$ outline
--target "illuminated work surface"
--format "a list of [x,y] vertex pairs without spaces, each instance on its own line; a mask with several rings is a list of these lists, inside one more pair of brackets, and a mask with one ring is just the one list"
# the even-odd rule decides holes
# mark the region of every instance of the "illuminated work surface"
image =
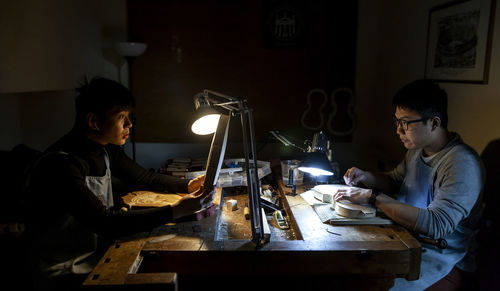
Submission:
[[[84,285],[97,287],[112,286],[116,287],[133,285],[142,288],[175,285],[177,280],[179,290],[203,286],[209,278],[221,277],[222,287],[244,281],[247,286],[256,280],[267,280],[266,286],[282,287],[286,281],[289,287],[322,287],[326,284],[335,284],[337,290],[355,290],[359,288],[370,288],[370,290],[385,290],[392,286],[395,277],[401,277],[413,280],[418,278],[420,266],[420,254],[421,250],[419,242],[403,228],[397,225],[333,226],[321,223],[313,208],[298,195],[293,197],[279,192],[284,198],[284,204],[292,229],[286,232],[276,229],[269,218],[272,236],[271,241],[258,249],[249,241],[251,234],[249,221],[243,219],[243,209],[246,196],[242,195],[229,198],[238,200],[239,210],[231,212],[218,208],[215,215],[196,221],[190,221],[159,227],[150,232],[126,238],[112,245],[86,280]],[[221,193],[218,189],[216,197],[217,204],[223,205]],[[298,193],[304,190],[299,188]]]

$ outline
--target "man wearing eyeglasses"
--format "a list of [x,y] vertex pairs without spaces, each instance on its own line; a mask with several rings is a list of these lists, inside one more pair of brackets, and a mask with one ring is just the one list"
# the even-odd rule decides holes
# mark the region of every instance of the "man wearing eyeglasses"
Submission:
[[382,173],[374,173],[353,167],[347,170],[344,176],[346,184],[363,186],[373,190],[355,193],[340,193],[336,195],[335,200],[346,199],[359,203],[372,203],[394,221],[423,237],[434,239],[446,239],[448,246],[443,250],[434,245],[422,243],[422,256],[420,278],[412,282],[401,278],[395,280],[394,290],[457,290],[467,284],[475,267],[474,260],[474,230],[480,215],[481,195],[484,179],[481,163],[477,154],[473,149],[464,143],[458,134],[448,131],[447,94],[436,84],[428,80],[417,80],[403,87],[393,98],[395,127],[401,141],[408,150],[402,162],[393,171]]

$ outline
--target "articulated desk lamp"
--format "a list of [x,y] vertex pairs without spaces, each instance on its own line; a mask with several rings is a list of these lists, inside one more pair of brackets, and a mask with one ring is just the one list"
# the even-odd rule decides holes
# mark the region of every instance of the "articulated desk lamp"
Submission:
[[260,188],[258,174],[252,109],[248,108],[246,100],[225,95],[209,90],[204,90],[203,92],[196,94],[194,100],[198,118],[193,124],[191,128],[194,133],[202,135],[214,133],[206,168],[205,184],[215,186],[223,161],[227,140],[230,118],[239,115],[241,119],[243,139],[243,144],[246,166],[247,184],[249,199],[249,205],[252,234],[252,242],[257,246],[261,246],[265,239],[264,234],[264,225],[260,203]]
[[[331,162],[330,144],[326,136],[323,132],[314,133],[312,142],[304,149],[292,143],[278,132],[276,131],[269,132],[278,140],[286,146],[292,146],[301,150],[306,153],[305,157],[301,161],[300,165],[298,166],[298,170],[309,174],[313,176],[317,179],[320,176],[332,176],[334,173]],[[295,195],[295,186],[293,182],[293,169],[290,169],[289,174],[289,183],[292,188],[292,195]]]

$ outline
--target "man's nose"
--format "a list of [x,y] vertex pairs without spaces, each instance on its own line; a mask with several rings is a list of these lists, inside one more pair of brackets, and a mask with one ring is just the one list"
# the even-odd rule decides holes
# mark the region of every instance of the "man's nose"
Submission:
[[396,127],[396,132],[401,135],[404,135],[405,134],[405,130],[404,130],[403,126],[398,124]]
[[127,128],[131,128],[133,124],[132,123],[129,117],[127,117],[125,121],[124,127]]

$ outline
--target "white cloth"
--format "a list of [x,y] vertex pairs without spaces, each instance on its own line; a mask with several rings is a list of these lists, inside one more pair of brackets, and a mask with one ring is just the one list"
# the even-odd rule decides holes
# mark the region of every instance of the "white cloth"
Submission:
[[[41,260],[40,267],[40,271],[50,278],[68,274],[85,274],[90,273],[100,257],[96,254],[97,244],[97,235],[77,221],[71,215],[67,214],[59,219],[47,232],[43,239],[39,241],[38,246]],[[86,184],[89,189],[108,209],[113,206],[113,200],[111,176],[108,153],[105,152],[106,173],[103,177],[91,176],[86,176]],[[69,155],[64,152],[57,152],[55,153],[49,153],[40,158],[55,154],[60,154]]]

